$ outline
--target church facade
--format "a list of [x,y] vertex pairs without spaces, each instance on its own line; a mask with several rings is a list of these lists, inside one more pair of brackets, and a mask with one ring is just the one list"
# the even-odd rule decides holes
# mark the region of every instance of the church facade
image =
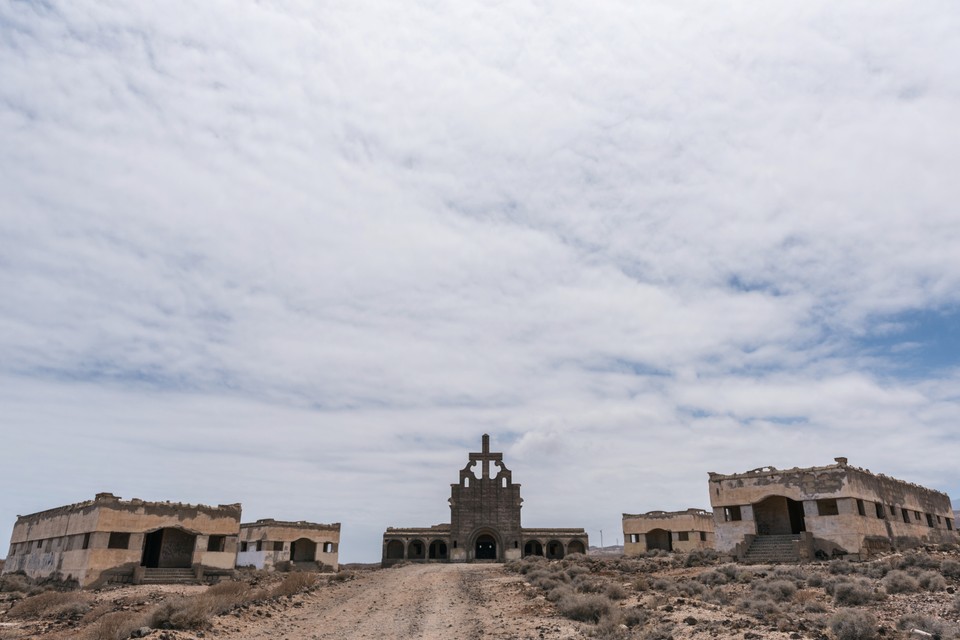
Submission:
[[572,553],[586,553],[589,538],[583,528],[522,528],[520,514],[521,506],[520,485],[513,482],[512,473],[503,462],[502,453],[490,452],[489,435],[482,436],[482,452],[469,453],[469,461],[459,473],[459,481],[451,486],[450,523],[424,528],[388,528],[383,536],[382,566],[388,566],[402,562],[468,562],[479,561],[502,562],[537,554],[556,560]]

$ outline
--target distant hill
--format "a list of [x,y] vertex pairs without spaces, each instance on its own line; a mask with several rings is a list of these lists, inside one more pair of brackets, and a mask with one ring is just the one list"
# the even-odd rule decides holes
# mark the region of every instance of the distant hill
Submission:
[[619,556],[623,555],[623,545],[611,545],[603,547],[590,546],[588,550],[588,555],[595,556]]

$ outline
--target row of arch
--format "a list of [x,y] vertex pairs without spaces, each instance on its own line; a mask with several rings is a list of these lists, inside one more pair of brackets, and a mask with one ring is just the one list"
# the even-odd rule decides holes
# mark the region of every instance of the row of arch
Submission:
[[[449,556],[448,544],[443,540],[435,539],[428,543],[422,539],[413,539],[406,544],[401,540],[395,539],[387,542],[385,550],[385,558],[389,560],[447,560]],[[544,543],[538,540],[529,540],[523,546],[523,556],[543,556],[549,559],[562,559],[565,555],[577,553],[583,554],[587,552],[584,542],[576,539],[568,542],[566,546],[560,540],[550,540]],[[473,558],[480,560],[497,560],[500,556],[496,540],[492,535],[484,534],[476,538]]]

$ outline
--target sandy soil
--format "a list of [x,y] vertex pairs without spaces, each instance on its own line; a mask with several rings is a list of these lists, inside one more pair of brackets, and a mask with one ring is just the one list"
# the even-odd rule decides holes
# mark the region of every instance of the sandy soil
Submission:
[[413,565],[394,569],[361,573],[353,580],[337,582],[307,595],[295,597],[289,608],[272,612],[261,607],[252,607],[238,616],[222,616],[206,635],[239,640],[262,638],[278,638],[290,640],[313,640],[403,638],[428,640],[497,638],[554,639],[581,637],[574,623],[557,619],[543,598],[525,589],[519,576],[505,573],[500,565],[437,564],[433,565]]

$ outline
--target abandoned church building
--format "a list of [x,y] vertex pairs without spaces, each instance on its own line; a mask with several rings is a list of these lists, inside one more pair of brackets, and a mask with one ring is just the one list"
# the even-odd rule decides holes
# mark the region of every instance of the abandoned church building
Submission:
[[521,508],[520,485],[513,483],[511,471],[503,464],[502,453],[490,452],[489,435],[482,435],[482,452],[469,454],[469,461],[459,474],[459,482],[451,485],[450,523],[426,528],[388,528],[383,536],[382,565],[387,566],[403,561],[436,562],[506,561],[532,555],[560,558],[573,553],[586,553],[589,538],[583,528],[535,529],[521,527]]
[[137,499],[125,501],[109,493],[100,493],[92,500],[18,517],[13,530],[9,552],[3,568],[3,573],[22,572],[33,578],[54,577],[67,580],[77,580],[82,587],[110,582],[164,581],[176,578],[177,572],[184,572],[195,579],[203,578],[204,574],[229,573],[235,565],[241,508],[240,504],[220,505],[216,507],[164,502],[148,502]]
[[638,556],[652,550],[679,551],[685,552],[697,549],[714,548],[714,522],[713,513],[700,509],[692,508],[684,511],[669,512],[653,511],[642,514],[623,514],[622,520],[624,547],[624,556]]
[[957,541],[950,498],[944,493],[848,465],[847,459],[840,457],[833,465],[785,470],[766,467],[731,475],[709,474],[709,489],[715,524],[715,546],[718,551],[748,561],[794,561],[848,555],[868,556],[873,552],[906,548],[921,543],[953,543]]
[[338,557],[341,523],[321,524],[301,521],[293,522],[262,519],[252,523],[240,524],[240,539],[236,562],[236,567],[253,567],[257,569],[296,569],[313,571],[329,569],[337,571],[339,567]]

